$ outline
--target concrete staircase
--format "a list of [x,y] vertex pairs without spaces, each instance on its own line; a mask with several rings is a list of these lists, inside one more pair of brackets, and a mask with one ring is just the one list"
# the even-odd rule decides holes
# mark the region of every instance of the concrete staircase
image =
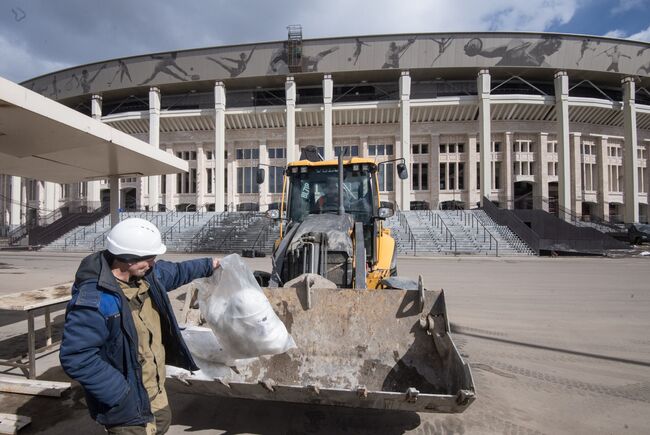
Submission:
[[510,256],[533,255],[532,251],[511,231],[506,227],[498,225],[481,210],[458,210],[454,211],[414,211],[400,212],[395,216],[385,221],[385,226],[389,228],[396,239],[398,254],[405,255],[467,255]]
[[[415,211],[399,212],[384,222],[385,227],[389,228],[396,241],[398,255],[467,255],[508,256],[533,255],[532,251],[511,231],[506,227],[498,225],[481,210],[457,210],[453,211]],[[230,253],[241,253],[245,250],[252,250],[269,255],[272,251],[274,241],[279,237],[279,224],[256,212],[170,212],[126,212],[120,214],[120,219],[137,217],[149,220],[161,230],[163,240],[170,252],[195,252],[200,251]],[[110,230],[110,217],[106,216],[92,225],[76,228],[42,249],[44,251],[91,252],[104,249],[107,235]]]
[[175,223],[164,230],[161,230],[163,241],[166,244],[168,251],[177,252],[187,252],[191,251],[191,245],[197,233],[212,220],[217,218],[219,214],[214,212],[196,211],[198,212],[178,212],[178,219]]
[[[42,248],[42,251],[57,252],[92,252],[101,250],[105,248],[106,238],[110,229],[110,216],[106,216],[92,225],[84,226],[80,226],[70,231],[48,245]],[[172,227],[185,228],[185,226],[179,226],[179,222],[193,222],[195,226],[202,224],[199,219],[189,219],[189,216],[198,214],[194,212],[181,212],[171,211],[169,212],[124,212],[120,213],[120,220],[135,217],[145,219],[155,224],[160,230],[163,237]]]
[[417,240],[414,242],[415,236],[408,225],[406,225],[403,216],[402,218],[397,214],[389,218],[384,221],[384,227],[390,229],[392,238],[394,238],[398,255],[416,255],[417,251]]
[[274,242],[279,236],[279,223],[270,220],[259,213],[239,212],[230,212],[223,215],[219,221],[210,223],[199,233],[195,237],[189,249],[193,251],[207,251],[227,253],[241,253],[245,250],[252,250],[267,255],[272,252]]

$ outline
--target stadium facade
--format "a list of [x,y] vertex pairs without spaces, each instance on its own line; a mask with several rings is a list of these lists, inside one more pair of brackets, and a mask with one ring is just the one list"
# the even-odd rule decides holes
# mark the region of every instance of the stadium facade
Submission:
[[[326,159],[340,154],[366,156],[381,160],[404,158],[410,167],[409,179],[402,181],[394,173],[394,165],[385,165],[379,179],[383,200],[394,201],[402,210],[417,208],[475,207],[485,196],[505,208],[538,208],[631,223],[648,220],[650,129],[650,44],[602,37],[537,33],[478,33],[383,35],[305,40],[292,28],[286,41],[197,49],[109,60],[55,72],[23,82],[24,86],[85,113],[189,161],[190,173],[145,178],[123,173],[120,190],[123,209],[180,210],[264,209],[277,205],[281,196],[284,163],[298,158],[302,147],[315,144]],[[95,206],[109,201],[108,185],[100,179],[72,185],[61,185],[1,175],[2,228],[14,227],[61,207]],[[256,185],[255,168],[266,168],[266,182]]]

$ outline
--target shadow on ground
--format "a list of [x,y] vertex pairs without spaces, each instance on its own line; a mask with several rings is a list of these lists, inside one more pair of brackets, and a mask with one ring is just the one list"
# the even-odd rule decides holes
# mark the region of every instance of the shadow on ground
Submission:
[[417,413],[380,410],[367,410],[363,409],[251,400],[185,394],[176,392],[170,395],[171,406],[174,413],[173,424],[187,427],[186,432],[192,432],[204,430],[214,430],[229,434],[251,433],[258,434],[398,434],[417,428],[420,424],[420,417]]

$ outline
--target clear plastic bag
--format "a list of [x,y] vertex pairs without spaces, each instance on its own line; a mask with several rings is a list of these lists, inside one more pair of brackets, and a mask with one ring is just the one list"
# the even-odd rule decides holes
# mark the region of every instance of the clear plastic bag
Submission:
[[225,377],[231,374],[231,369],[225,363],[229,360],[210,327],[190,326],[181,331],[182,336],[190,351],[196,364],[198,365],[200,373],[196,373],[194,378],[211,380],[217,377]]
[[238,254],[231,254],[222,259],[219,267],[211,277],[196,281],[200,311],[203,318],[214,333],[221,348],[219,352],[212,353],[211,358],[218,358],[222,363],[233,364],[235,360],[283,353],[296,346],[293,339],[282,322],[278,317],[254,277],[252,272]]

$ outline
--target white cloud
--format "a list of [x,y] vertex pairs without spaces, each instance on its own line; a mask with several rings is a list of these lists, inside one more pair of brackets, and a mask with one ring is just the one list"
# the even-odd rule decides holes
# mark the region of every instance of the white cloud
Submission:
[[638,41],[645,41],[650,42],[650,26],[647,28],[636,33],[629,35],[625,32],[619,29],[611,30],[602,36],[608,37],[626,39]]
[[569,22],[578,8],[586,5],[588,0],[444,0],[332,0],[328,1],[278,0],[271,2],[264,0],[244,0],[237,2],[225,0],[202,0],[162,3],[157,0],[114,0],[110,2],[83,0],[31,0],[22,6],[28,17],[17,23],[11,15],[0,15],[0,38],[4,37],[3,61],[0,65],[0,75],[22,79],[35,76],[62,66],[83,64],[113,58],[178,49],[285,39],[286,35],[285,25],[302,23],[304,38],[399,33],[481,31],[544,31],[552,26]]
[[627,38],[634,40],[650,42],[650,27],[649,25],[646,29],[631,35]]
[[11,41],[0,34],[0,51],[4,60],[0,75],[5,78],[12,81],[19,82],[31,77],[40,75],[67,67],[62,63],[50,60],[36,58],[30,53],[29,48],[15,40]]
[[354,35],[364,34],[387,33],[443,32],[452,31],[542,31],[554,24],[566,23],[572,18],[577,8],[577,0],[530,0],[526,2],[515,0],[471,0],[451,2],[424,0],[412,0],[404,2],[397,7],[394,0],[376,0],[371,3],[342,0],[333,0],[329,2],[312,3],[312,7],[299,15],[305,31],[309,36]]
[[611,30],[604,34],[603,36],[607,37],[616,38],[624,38],[626,37],[626,33],[623,31],[619,29],[613,29],[615,30]]

